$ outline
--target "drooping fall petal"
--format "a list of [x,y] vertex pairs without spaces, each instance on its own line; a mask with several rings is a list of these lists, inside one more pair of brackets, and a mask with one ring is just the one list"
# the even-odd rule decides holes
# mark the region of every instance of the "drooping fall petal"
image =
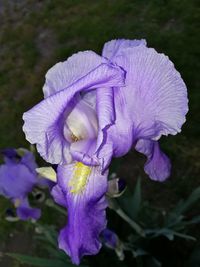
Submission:
[[[106,215],[105,211],[107,204],[105,198],[105,193],[107,189],[107,171],[103,176],[100,172],[100,167],[89,167],[80,162],[58,167],[58,185],[63,193],[66,202],[66,206],[68,213],[67,225],[61,230],[59,237],[59,247],[65,251],[72,259],[73,263],[79,264],[81,257],[85,255],[97,254],[101,246],[99,238],[100,233],[106,226]],[[63,199],[58,198],[58,188],[51,190],[56,202],[63,204]]]
[[160,150],[159,143],[155,141],[140,139],[137,143],[135,147],[135,148],[138,152],[142,153],[147,157],[147,161],[145,164],[144,169],[151,179],[158,181],[163,181],[169,177],[171,169],[171,164],[169,158]]

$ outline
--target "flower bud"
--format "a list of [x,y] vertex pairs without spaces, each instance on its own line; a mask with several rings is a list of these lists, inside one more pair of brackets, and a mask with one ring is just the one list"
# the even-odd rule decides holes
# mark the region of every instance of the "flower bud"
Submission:
[[113,179],[108,182],[108,186],[107,195],[110,197],[118,197],[122,195],[126,189],[126,183],[123,179],[119,178],[114,178],[116,179]]
[[117,234],[112,231],[108,229],[106,229],[102,231],[101,235],[102,243],[108,248],[115,250],[116,253],[120,261],[124,260],[123,244],[118,237]]

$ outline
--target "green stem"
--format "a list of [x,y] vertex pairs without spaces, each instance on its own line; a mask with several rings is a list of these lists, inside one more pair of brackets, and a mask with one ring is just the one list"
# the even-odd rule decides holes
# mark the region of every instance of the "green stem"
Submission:
[[52,208],[58,211],[62,214],[66,216],[67,215],[67,211],[64,209],[55,204],[51,199],[47,199],[45,202],[45,203],[47,206]]
[[145,233],[143,229],[134,221],[128,216],[127,215],[119,206],[116,201],[112,200],[110,200],[109,207],[115,211],[118,215],[132,227],[140,236],[145,237]]

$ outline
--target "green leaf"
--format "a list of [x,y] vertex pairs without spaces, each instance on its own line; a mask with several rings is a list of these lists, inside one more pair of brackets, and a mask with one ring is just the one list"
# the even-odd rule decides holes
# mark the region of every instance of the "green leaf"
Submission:
[[24,264],[29,264],[33,266],[50,267],[70,267],[74,266],[74,265],[63,262],[59,260],[50,259],[44,258],[35,257],[24,255],[13,253],[7,253],[8,256],[13,258]]
[[176,227],[176,224],[181,224],[184,218],[183,214],[191,208],[191,206],[195,204],[200,198],[200,187],[199,187],[195,189],[191,194],[185,201],[183,200],[179,201],[179,202],[176,206],[166,217],[165,222],[165,226],[168,227]]
[[199,187],[195,189],[188,198],[184,201],[180,201],[177,206],[173,209],[172,213],[177,214],[175,215],[180,215],[187,211],[188,211],[189,208],[196,202],[200,199],[200,187]]
[[189,267],[199,267],[200,265],[200,248],[198,247],[196,247],[192,252],[190,256],[189,260],[186,266]]
[[133,215],[135,219],[136,218],[139,212],[141,205],[142,198],[141,195],[141,179],[139,178],[138,177],[137,181],[134,191],[132,198],[132,208],[131,206],[132,213],[132,217]]
[[42,225],[38,223],[36,225],[42,230],[43,236],[37,238],[43,240],[47,239],[45,240],[47,241],[55,247],[57,248],[57,233],[54,228],[54,227],[46,225]]
[[110,199],[109,202],[109,208],[113,209],[117,214],[133,228],[135,232],[139,234],[140,236],[145,237],[145,233],[142,227],[136,222],[127,215],[126,212],[123,211],[120,207],[117,201],[113,199]]
[[147,260],[147,267],[161,267],[162,266],[161,262],[156,259],[155,257],[151,257],[149,260],[148,262]]
[[184,222],[184,225],[196,224],[200,223],[200,215],[198,216],[196,216],[191,219],[191,220]]
[[175,231],[171,229],[165,228],[159,228],[155,229],[149,229],[145,230],[145,233],[149,235],[151,235],[151,237],[165,236],[167,238],[171,241],[173,240],[175,236],[185,239],[195,241],[196,239],[192,236],[188,235]]
[[140,211],[142,199],[141,194],[141,181],[139,177],[137,180],[137,181],[133,194],[129,191],[125,192],[126,193],[121,196],[123,197],[118,198],[120,205],[123,209],[131,218],[131,219],[135,220],[138,216],[139,211]]
[[187,240],[196,241],[196,238],[192,236],[184,234],[178,232],[174,232],[174,236],[175,235],[179,237]]
[[67,214],[67,210],[66,210],[63,208],[59,206],[51,199],[47,199],[45,202],[45,203],[48,207],[52,208],[57,211],[64,215],[65,217]]
[[135,258],[138,257],[149,255],[149,252],[148,252],[141,248],[137,248],[136,250],[131,249],[133,250],[131,250],[133,255]]
[[154,229],[147,229],[146,228],[145,233],[148,235],[152,238],[154,238],[160,236],[164,236],[170,240],[171,242],[174,238],[174,231],[170,230],[172,229],[162,228],[156,228]]

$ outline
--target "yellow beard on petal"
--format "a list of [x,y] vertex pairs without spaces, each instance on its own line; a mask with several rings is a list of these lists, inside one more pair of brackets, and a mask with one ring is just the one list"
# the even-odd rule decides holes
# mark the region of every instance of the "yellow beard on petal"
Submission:
[[75,165],[73,175],[68,184],[71,188],[70,192],[75,194],[79,194],[80,193],[84,190],[88,180],[88,178],[91,173],[92,168],[88,166],[83,164],[82,162],[77,162]]

